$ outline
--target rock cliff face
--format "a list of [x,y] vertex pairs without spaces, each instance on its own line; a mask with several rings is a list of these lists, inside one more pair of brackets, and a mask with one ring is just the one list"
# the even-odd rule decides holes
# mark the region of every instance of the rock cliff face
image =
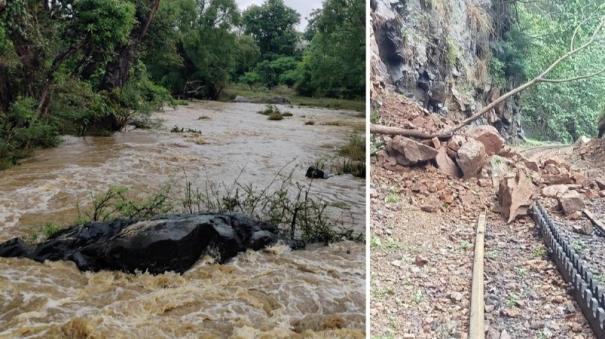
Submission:
[[[371,67],[373,87],[399,92],[416,101],[431,111],[439,113],[453,120],[459,120],[475,112],[510,88],[513,84],[497,84],[490,74],[490,64],[492,60],[492,51],[501,37],[508,31],[511,24],[511,10],[509,2],[498,0],[371,0]],[[495,126],[502,135],[508,138],[520,134],[519,111],[513,99],[500,105],[486,116],[487,122]]]

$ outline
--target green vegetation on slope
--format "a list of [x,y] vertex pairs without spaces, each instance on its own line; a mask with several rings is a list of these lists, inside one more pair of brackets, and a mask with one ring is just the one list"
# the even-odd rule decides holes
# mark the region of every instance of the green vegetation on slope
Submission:
[[[503,41],[495,47],[495,58],[489,69],[500,78],[504,78],[516,85],[539,74],[562,55],[569,51],[573,35],[576,47],[588,40],[596,27],[605,14],[605,5],[602,1],[592,0],[584,0],[557,2],[540,0],[529,2],[517,2],[518,21]],[[598,118],[605,102],[605,75],[601,75],[585,80],[557,83],[542,83],[523,92],[520,101],[524,126],[532,137],[548,140],[572,142],[582,135],[596,136]],[[552,79],[565,79],[593,73],[605,67],[605,45],[602,41],[605,35],[602,31],[596,42],[589,48],[556,67],[548,77]]]

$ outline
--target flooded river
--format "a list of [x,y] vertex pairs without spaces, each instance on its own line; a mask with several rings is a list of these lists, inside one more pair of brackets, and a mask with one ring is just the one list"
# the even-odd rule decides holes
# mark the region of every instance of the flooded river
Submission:
[[[260,252],[248,252],[221,266],[202,260],[184,275],[166,274],[155,276],[144,274],[133,275],[115,272],[80,273],[72,263],[58,262],[42,264],[23,259],[0,259],[0,337],[174,337],[293,337],[362,337],[365,325],[364,268],[364,244],[343,242],[327,247],[312,247],[295,253],[279,246]],[[63,144],[57,148],[39,151],[20,165],[0,172],[0,241],[31,234],[33,228],[48,222],[70,224],[77,218],[79,206],[87,205],[93,194],[106,191],[109,187],[119,185],[137,192],[152,192],[165,183],[202,182],[231,183],[236,179],[262,187],[268,184],[280,169],[293,170],[293,181],[303,182],[306,166],[321,158],[332,159],[356,126],[365,122],[354,113],[322,109],[279,106],[295,115],[281,121],[271,121],[256,112],[263,109],[264,105],[239,103],[195,102],[153,115],[162,120],[162,127],[144,130],[138,129],[117,133],[109,137],[65,138]],[[342,208],[353,218],[346,226],[363,233],[365,218],[364,181],[348,175],[313,181],[313,193]],[[170,133],[173,127],[196,130],[202,133]]]

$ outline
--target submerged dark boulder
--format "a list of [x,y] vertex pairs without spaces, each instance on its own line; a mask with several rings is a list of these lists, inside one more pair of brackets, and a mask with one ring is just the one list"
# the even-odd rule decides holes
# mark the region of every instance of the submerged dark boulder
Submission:
[[330,175],[324,171],[313,166],[310,166],[307,170],[305,175],[307,178],[318,179],[326,179],[330,177]]
[[71,260],[82,270],[92,271],[105,270],[119,270],[127,272],[146,271],[156,274],[168,271],[183,272],[189,269],[201,256],[209,255],[221,263],[248,249],[259,250],[278,241],[278,231],[277,227],[236,214],[196,214],[194,215],[172,215],[143,221],[119,220],[108,222],[95,222],[71,227],[61,231],[43,243],[31,246],[16,238],[0,244],[0,257],[24,257],[42,262],[46,260]]

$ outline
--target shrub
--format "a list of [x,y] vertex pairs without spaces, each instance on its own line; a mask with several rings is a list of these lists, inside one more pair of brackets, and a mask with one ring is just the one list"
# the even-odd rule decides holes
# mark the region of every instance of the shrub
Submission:
[[341,147],[340,152],[339,150],[340,155],[347,157],[354,161],[365,161],[365,157],[366,149],[365,141],[363,137],[358,135],[352,135],[349,139],[348,143]]
[[255,71],[261,79],[261,82],[268,87],[273,87],[282,83],[281,80],[290,82],[294,78],[293,73],[296,69],[298,62],[294,57],[287,57],[283,56],[272,60],[265,60],[257,64]]
[[262,82],[262,78],[261,77],[258,73],[254,72],[247,72],[243,75],[239,77],[239,82],[244,84],[251,85],[258,84]]
[[277,111],[278,112],[273,112],[268,115],[268,120],[278,121],[279,120],[283,120],[283,115]]
[[185,181],[185,192],[178,196],[172,196],[171,186],[165,186],[143,199],[138,199],[131,196],[126,188],[115,187],[95,197],[88,211],[78,217],[79,223],[84,223],[90,220],[110,220],[118,218],[135,220],[173,213],[241,213],[252,218],[277,225],[282,236],[306,242],[322,242],[326,243],[346,240],[363,241],[363,234],[344,229],[344,225],[349,224],[353,221],[348,219],[348,214],[343,211],[339,217],[334,217],[335,213],[329,213],[329,209],[344,209],[333,204],[329,204],[313,194],[311,189],[313,181],[303,184],[292,181],[293,171],[288,175],[283,175],[280,170],[266,187],[260,187],[235,181],[229,184],[215,184],[206,182],[204,187],[196,189],[190,181]]

